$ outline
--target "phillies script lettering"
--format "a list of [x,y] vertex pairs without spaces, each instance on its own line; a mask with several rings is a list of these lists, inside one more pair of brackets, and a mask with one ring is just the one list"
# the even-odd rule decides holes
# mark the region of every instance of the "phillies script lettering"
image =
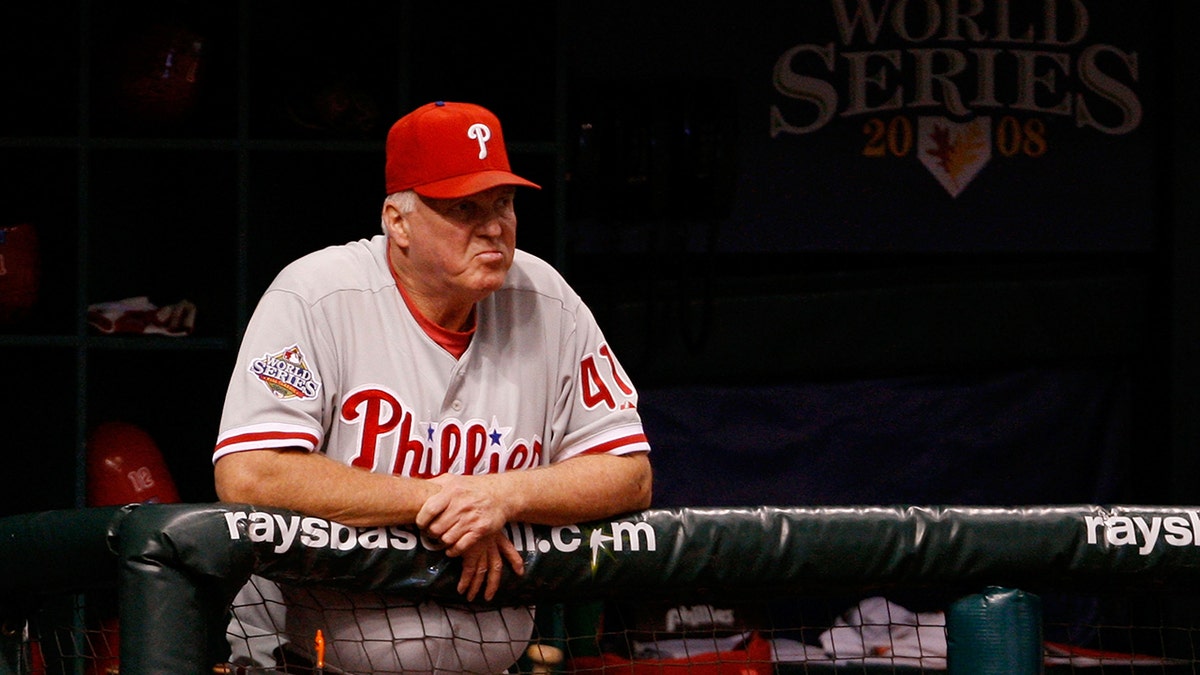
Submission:
[[[512,428],[502,426],[494,416],[490,422],[480,419],[462,420],[455,418],[418,422],[414,412],[403,403],[398,395],[382,385],[368,384],[348,392],[339,409],[341,421],[358,432],[357,451],[351,465],[374,471],[390,470],[392,474],[428,478],[451,472],[463,475],[490,474],[540,466],[543,453],[542,439],[536,435],[531,438],[511,438]],[[581,400],[585,408],[630,409],[636,407],[635,391],[619,367],[607,344],[601,343],[595,354],[587,354],[581,360],[578,380]]]
[[489,425],[481,420],[464,421],[452,418],[416,425],[413,411],[402,404],[397,395],[383,387],[371,385],[348,392],[340,408],[341,421],[358,430],[358,453],[351,465],[375,471],[382,460],[392,457],[390,471],[394,474],[426,478],[452,472],[468,475],[494,473],[530,468],[541,464],[542,446],[541,438],[509,440],[510,428],[500,427],[495,417]]

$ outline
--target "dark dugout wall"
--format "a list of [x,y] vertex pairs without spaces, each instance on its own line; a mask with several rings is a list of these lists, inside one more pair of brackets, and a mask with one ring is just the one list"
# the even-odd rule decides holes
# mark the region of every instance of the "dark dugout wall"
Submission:
[[[677,7],[618,3],[611,13],[566,15],[565,26],[589,26],[572,36],[570,114],[572,227],[582,253],[576,275],[626,368],[641,387],[665,505],[767,494],[795,503],[848,503],[869,498],[992,503],[1092,500],[1181,501],[1195,489],[1173,469],[1195,465],[1195,351],[1195,288],[1195,218],[1179,220],[1195,181],[1187,150],[1196,133],[1186,122],[1195,58],[1177,32],[1195,10],[1184,3],[1151,4],[1101,0],[1038,0],[974,3],[833,0],[679,12]],[[888,471],[845,473],[858,466],[883,466]]]

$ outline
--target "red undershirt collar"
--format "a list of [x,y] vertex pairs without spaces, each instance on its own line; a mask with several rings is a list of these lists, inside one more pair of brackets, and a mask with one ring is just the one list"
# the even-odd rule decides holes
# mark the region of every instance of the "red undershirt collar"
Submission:
[[472,308],[470,319],[471,327],[465,331],[453,331],[442,327],[431,321],[415,306],[396,273],[391,260],[390,244],[387,250],[387,261],[390,272],[404,302],[424,332],[440,346],[457,359],[466,351],[476,330],[474,308]]

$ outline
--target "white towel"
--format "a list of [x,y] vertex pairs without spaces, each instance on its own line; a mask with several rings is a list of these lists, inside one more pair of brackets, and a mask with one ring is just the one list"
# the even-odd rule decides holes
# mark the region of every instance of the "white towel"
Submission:
[[916,662],[928,668],[944,668],[947,649],[945,614],[941,611],[916,613],[881,597],[871,597],[863,600],[835,620],[834,625],[818,637],[825,652],[836,661],[852,659],[892,663],[903,662]]

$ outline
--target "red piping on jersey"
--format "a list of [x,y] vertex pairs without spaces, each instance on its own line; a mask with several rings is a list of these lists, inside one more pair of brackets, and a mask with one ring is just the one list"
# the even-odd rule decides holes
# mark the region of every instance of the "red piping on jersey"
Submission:
[[648,443],[647,439],[644,433],[627,436],[612,440],[590,448],[580,454],[585,455],[606,453],[614,449],[639,443]]
[[457,359],[465,352],[470,343],[476,327],[474,323],[474,307],[471,314],[472,327],[467,331],[452,331],[436,324],[423,315],[413,303],[400,280],[392,264],[390,244],[387,249],[387,261],[389,270],[405,304],[424,332],[436,343]]
[[314,434],[309,434],[282,432],[260,432],[252,433],[240,434],[227,439],[217,444],[215,450],[219,450],[229,445],[268,440],[295,440],[308,441],[314,448],[317,444],[319,438]]

